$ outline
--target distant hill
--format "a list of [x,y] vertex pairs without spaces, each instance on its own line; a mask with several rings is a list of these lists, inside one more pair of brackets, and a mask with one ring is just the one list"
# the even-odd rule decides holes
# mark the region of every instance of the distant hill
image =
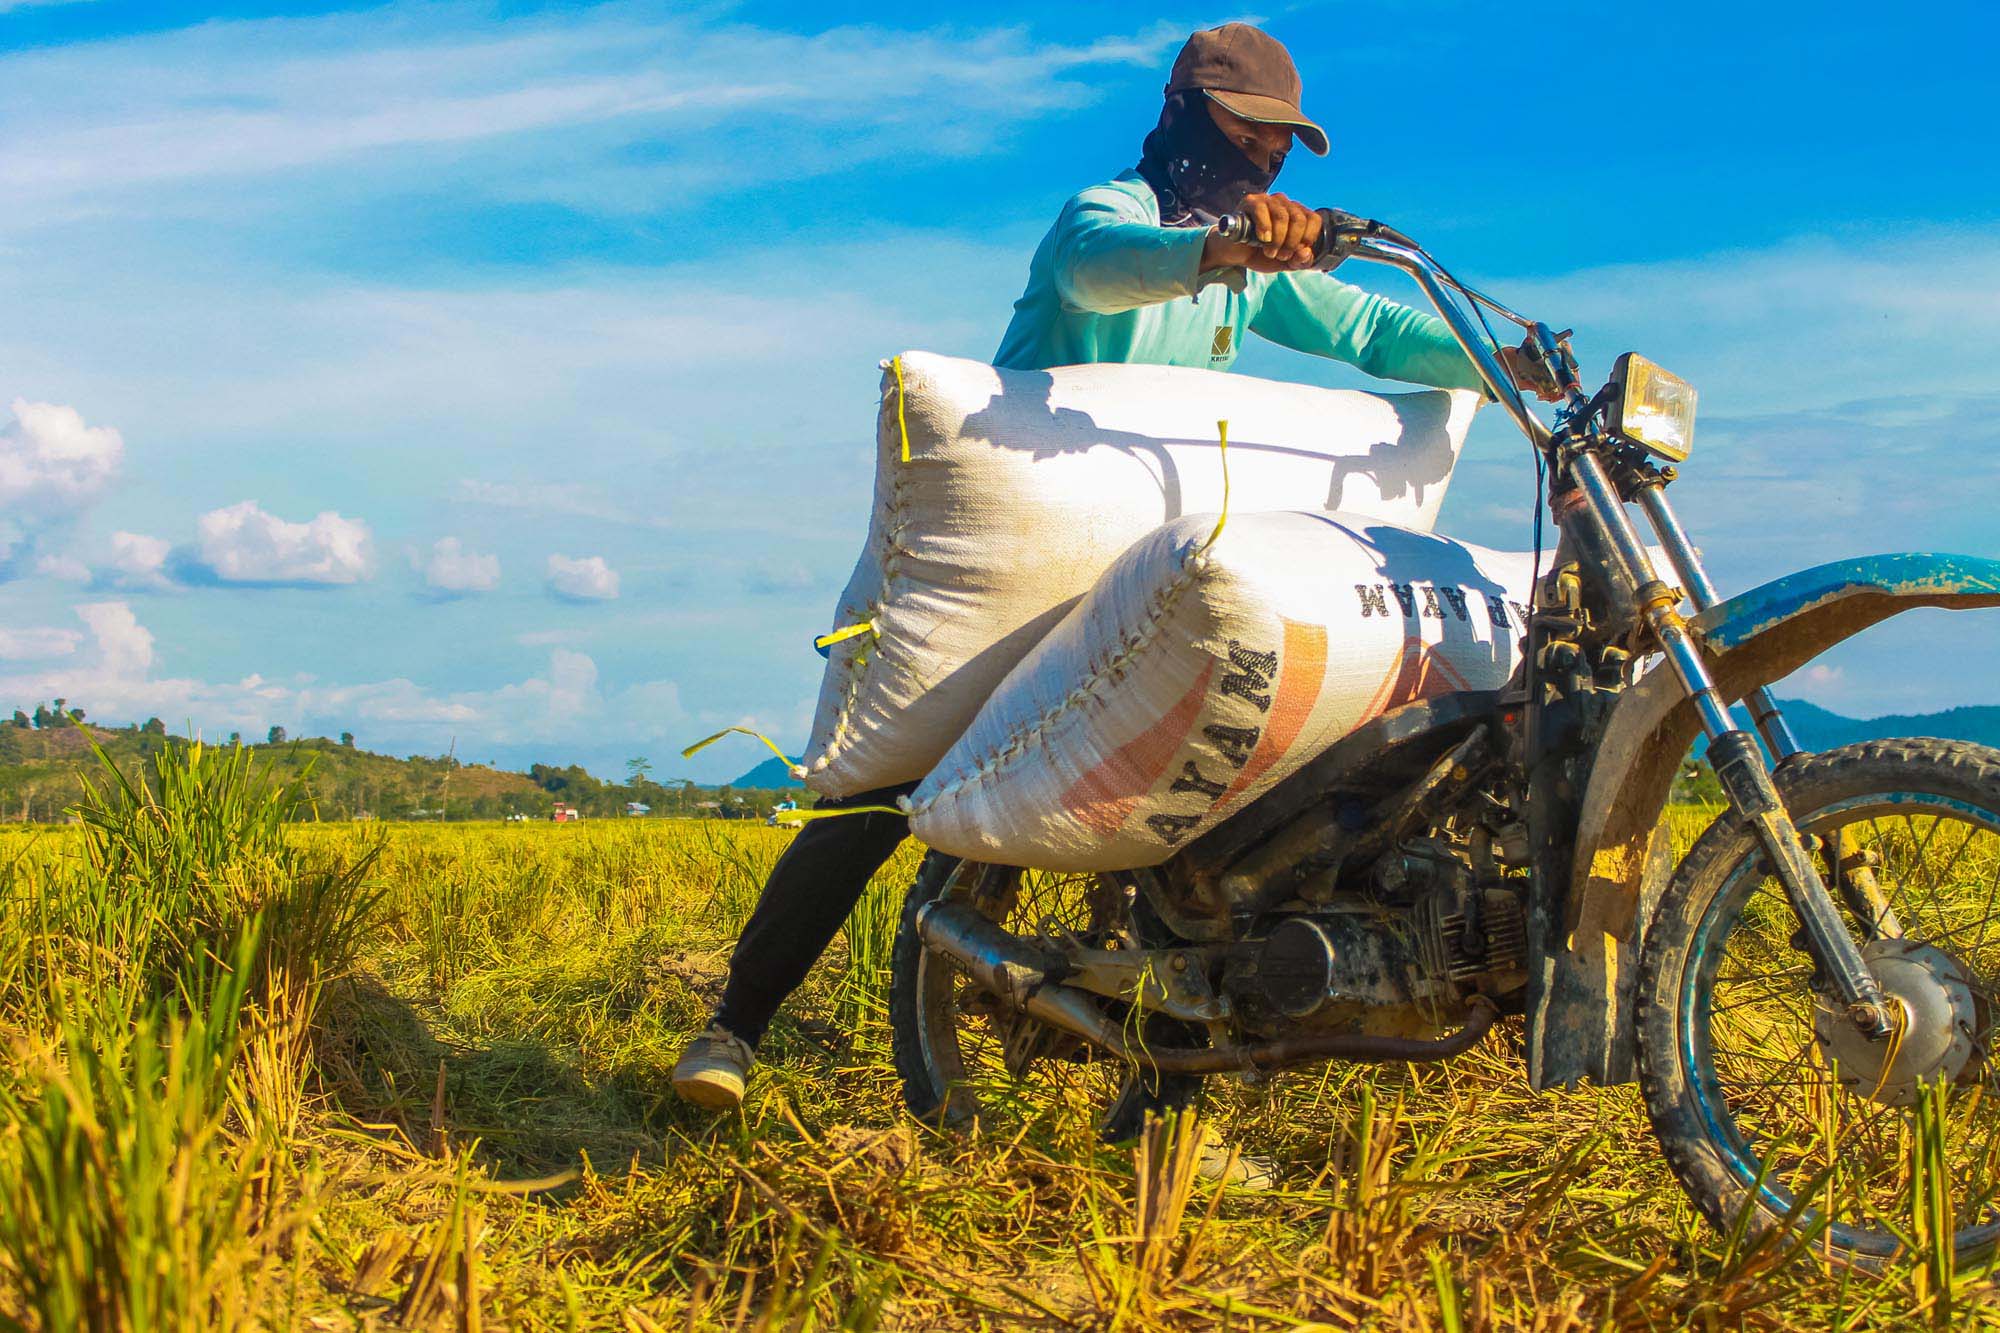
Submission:
[[[325,738],[294,738],[255,745],[253,762],[291,778],[311,767],[306,783],[317,818],[492,819],[515,814],[546,818],[559,801],[595,818],[623,817],[630,802],[647,806],[654,815],[720,814],[731,817],[758,817],[778,799],[778,789],[798,786],[774,759],[768,782],[762,767],[737,782],[728,800],[708,799],[712,788],[666,785],[644,778],[623,783],[602,781],[576,765],[533,764],[526,774],[466,763],[449,756],[389,756]],[[0,822],[60,820],[87,781],[104,782],[101,762],[90,752],[94,741],[124,773],[138,778],[150,772],[152,757],[162,750],[188,744],[155,720],[143,727],[88,724],[87,730],[51,716],[39,727],[24,713],[10,724],[0,708]]]
[[[294,774],[310,762],[312,803],[321,818],[493,818],[516,813],[545,817],[559,800],[596,817],[621,817],[628,802],[642,803],[659,815],[717,812],[754,818],[783,793],[804,787],[775,756],[736,778],[728,802],[707,801],[699,787],[665,786],[648,779],[625,783],[604,782],[577,766],[532,765],[529,773],[509,772],[443,757],[392,757],[319,737],[259,744],[257,761]],[[88,725],[87,731],[64,721],[35,727],[24,714],[10,725],[0,708],[0,822],[58,820],[88,779],[102,781],[100,766],[88,749],[94,739],[125,772],[138,775],[158,749],[187,742],[168,735],[156,720],[147,727]],[[1819,750],[1894,736],[1934,736],[2000,747],[2000,706],[1966,706],[1925,714],[1854,719],[1801,700],[1783,700],[1785,713],[1807,749]]]
[[[281,775],[292,776],[311,764],[309,783],[313,806],[323,818],[497,817],[510,813],[546,813],[557,798],[527,775],[439,757],[381,755],[321,737],[255,745],[257,762],[273,764]],[[64,723],[34,729],[0,723],[0,819],[54,820],[80,794],[82,781],[104,782],[101,765],[88,748],[93,740],[123,772],[136,777],[150,772],[150,756],[163,749],[188,743],[161,730],[91,725],[87,731]]]
[[[1780,706],[1799,741],[1809,751],[1825,750],[1872,740],[1900,737],[1928,737],[1959,740],[2000,748],[2000,706],[1963,706],[1931,713],[1886,715],[1867,719],[1849,717],[1800,699],[1779,699]],[[1695,753],[1706,753],[1706,739],[1697,739]],[[1747,720],[1747,714],[1740,707],[1736,711],[1739,720]]]
[[774,755],[734,780],[730,785],[737,789],[751,789],[770,790],[803,787],[803,783],[791,775],[789,765]]
[[1866,720],[1847,717],[1802,700],[1781,700],[1782,711],[1807,749],[1820,750],[1871,740],[1902,736],[1927,736],[1968,741],[2000,748],[2000,706],[1964,706],[1933,713],[1910,715],[1887,715]]

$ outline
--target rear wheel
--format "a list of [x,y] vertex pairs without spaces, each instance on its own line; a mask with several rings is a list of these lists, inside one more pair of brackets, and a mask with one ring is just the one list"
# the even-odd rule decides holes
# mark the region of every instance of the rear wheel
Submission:
[[[1147,1115],[1188,1105],[1199,1089],[1199,1078],[1152,1076],[1002,1005],[969,978],[956,963],[925,948],[915,929],[916,916],[930,901],[967,898],[1002,928],[1052,951],[1065,946],[1138,949],[1165,944],[1164,931],[1127,889],[1105,876],[1024,870],[965,862],[933,852],[925,860],[908,895],[894,949],[890,1002],[896,1064],[911,1113],[924,1120],[953,1125],[1001,1114],[1032,1115],[1064,1104],[1086,1110],[1107,1142],[1122,1142],[1138,1134]],[[1199,1029],[1153,1014],[1145,1019],[1144,1040],[1155,1047],[1201,1044]]]
[[1640,1074],[1653,1123],[1676,1175],[1714,1223],[1726,1229],[1749,1207],[1753,1229],[1772,1227],[1795,1209],[1827,1249],[1866,1264],[1887,1260],[1907,1246],[1950,1244],[1964,1262],[1991,1252],[2000,1240],[2000,1063],[1992,1058],[2000,952],[2000,751],[1937,739],[1862,744],[1791,761],[1777,773],[1778,786],[1900,1021],[1891,1039],[1870,1042],[1844,1021],[1805,949],[1796,917],[1752,833],[1730,813],[1718,818],[1683,861],[1649,931],[1639,982]]

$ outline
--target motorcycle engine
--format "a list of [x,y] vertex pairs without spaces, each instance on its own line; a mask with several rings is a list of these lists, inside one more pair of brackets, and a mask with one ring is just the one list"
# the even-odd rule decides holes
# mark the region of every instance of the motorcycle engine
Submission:
[[1505,887],[1473,888],[1468,866],[1421,855],[1395,858],[1395,868],[1377,869],[1377,893],[1278,916],[1256,936],[1232,947],[1221,984],[1251,1027],[1295,1026],[1346,1028],[1382,1035],[1426,1036],[1462,1022],[1466,1000],[1475,992],[1500,999],[1526,989],[1527,933],[1522,898]]

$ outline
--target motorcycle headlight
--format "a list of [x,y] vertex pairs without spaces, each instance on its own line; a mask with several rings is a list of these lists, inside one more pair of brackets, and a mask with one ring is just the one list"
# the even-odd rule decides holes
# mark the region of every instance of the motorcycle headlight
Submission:
[[1611,376],[1617,390],[1610,421],[1616,433],[1641,445],[1655,455],[1675,463],[1685,459],[1691,451],[1697,400],[1695,387],[1634,352],[1619,356]]

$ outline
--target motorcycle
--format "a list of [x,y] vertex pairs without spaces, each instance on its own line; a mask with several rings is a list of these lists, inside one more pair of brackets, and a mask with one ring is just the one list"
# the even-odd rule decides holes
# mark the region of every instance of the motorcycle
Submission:
[[[1638,1082],[1670,1169],[1717,1228],[1801,1226],[1833,1257],[1877,1265],[1913,1243],[1913,1216],[1971,1263],[2000,1242],[2000,1072],[1992,1050],[2000,1011],[2000,750],[1921,737],[1804,751],[1767,686],[1864,628],[1912,608],[2000,606],[2000,560],[1902,553],[1831,563],[1720,599],[1666,495],[1692,444],[1695,389],[1629,352],[1594,393],[1583,386],[1568,334],[1519,315],[1453,276],[1408,235],[1375,221],[1326,209],[1319,268],[1359,259],[1396,267],[1416,280],[1478,370],[1488,392],[1527,437],[1559,535],[1529,612],[1522,667],[1503,690],[1432,693],[1372,719],[1156,868],[1083,876],[928,856],[907,898],[894,948],[891,997],[895,1058],[912,1113],[947,1124],[1049,1086],[1091,1097],[1108,1140],[1132,1137],[1147,1115],[1190,1103],[1208,1075],[1260,1076],[1325,1060],[1431,1062],[1470,1050],[1505,1016],[1520,1016],[1528,1083],[1537,1090]],[[1678,861],[1664,817],[1673,783],[1698,736],[1727,805]],[[1560,390],[1552,427],[1529,406],[1502,365],[1488,313],[1524,331],[1519,352]],[[1671,568],[1656,568],[1629,509],[1639,509]],[[1249,237],[1243,218],[1217,224],[1229,240]]]

